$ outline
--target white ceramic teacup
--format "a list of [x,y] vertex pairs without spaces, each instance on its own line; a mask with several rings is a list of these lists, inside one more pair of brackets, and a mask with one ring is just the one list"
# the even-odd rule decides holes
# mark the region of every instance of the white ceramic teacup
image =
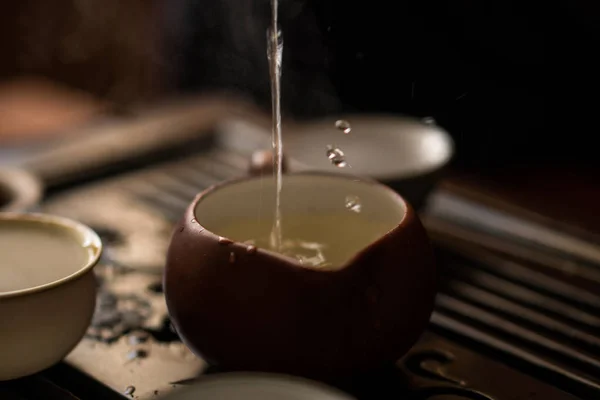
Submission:
[[93,270],[101,255],[102,245],[98,235],[88,227],[71,220],[50,215],[21,213],[0,213],[0,381],[13,379],[33,374],[51,366],[64,358],[78,343],[86,332],[94,312],[96,293],[96,282]]

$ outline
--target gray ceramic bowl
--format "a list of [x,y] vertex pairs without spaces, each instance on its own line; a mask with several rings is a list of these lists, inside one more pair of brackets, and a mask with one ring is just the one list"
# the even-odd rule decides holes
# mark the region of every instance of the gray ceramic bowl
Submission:
[[[101,255],[102,247],[99,237],[90,228],[68,219],[42,214],[0,213],[0,228],[3,232],[0,237],[10,241],[0,245],[0,280],[0,315],[2,319],[0,326],[0,381],[13,379],[33,374],[51,366],[65,357],[78,343],[85,333],[93,315],[96,295],[96,282],[93,270]],[[39,242],[26,243],[29,238],[39,234],[50,240],[43,245]],[[59,252],[45,249],[56,248],[56,242],[65,240],[70,244]],[[20,256],[19,252],[45,254],[35,261],[33,255]]]
[[[284,132],[284,150],[289,158],[291,170],[315,169],[370,177],[378,180],[395,189],[416,208],[420,208],[424,203],[429,193],[454,154],[454,142],[448,133],[431,121],[421,121],[410,117],[375,115],[341,115],[291,127]],[[350,168],[337,168],[327,159],[326,152],[327,146],[335,146],[343,151]],[[347,120],[351,125],[351,133],[345,134],[335,127],[335,120]]]

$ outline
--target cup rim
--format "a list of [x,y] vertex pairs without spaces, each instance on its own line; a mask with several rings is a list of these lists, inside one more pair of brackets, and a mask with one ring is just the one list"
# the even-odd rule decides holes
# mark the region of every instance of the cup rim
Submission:
[[[364,177],[318,170],[307,170],[295,172],[285,173],[284,176],[317,176],[354,181],[369,185],[374,186],[389,193],[404,209],[404,213],[402,217],[395,225],[395,226],[372,242],[362,248],[357,250],[355,254],[347,260],[339,270],[343,270],[347,266],[353,264],[372,248],[405,227],[409,223],[408,219],[409,214],[414,212],[411,206],[404,197],[387,185],[369,177]],[[196,210],[197,206],[202,199],[223,188],[238,183],[254,180],[264,179],[264,176],[246,175],[213,184],[196,195],[190,206],[189,210],[192,218],[202,228],[204,232],[209,233],[217,238],[222,237],[211,230],[205,228],[201,221],[196,217]],[[338,269],[330,271],[311,267],[306,265],[302,265],[294,258],[278,253],[266,248],[257,248],[256,252],[263,252],[263,253],[289,263],[304,270],[312,270],[320,272],[336,272]],[[240,244],[241,242],[228,238],[234,243]]]
[[0,291],[0,300],[10,298],[28,295],[45,291],[62,285],[77,279],[91,270],[96,266],[100,259],[103,250],[103,246],[100,238],[97,233],[87,226],[71,219],[54,215],[39,213],[15,212],[0,212],[0,223],[10,221],[22,221],[38,223],[44,225],[50,225],[66,231],[75,232],[79,233],[83,239],[82,243],[89,242],[91,247],[95,249],[94,253],[84,265],[74,272],[59,279],[44,284],[17,290],[4,292]]

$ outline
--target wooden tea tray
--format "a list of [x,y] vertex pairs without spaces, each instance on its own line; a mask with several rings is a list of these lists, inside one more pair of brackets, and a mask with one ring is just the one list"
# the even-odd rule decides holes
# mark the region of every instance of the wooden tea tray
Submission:
[[[505,400],[600,398],[600,328],[599,263],[595,257],[596,229],[584,211],[576,210],[567,218],[563,208],[535,207],[542,201],[533,189],[533,200],[519,199],[525,191],[508,188],[506,180],[455,174],[432,194],[422,217],[436,248],[440,275],[440,290],[429,328],[416,346],[396,365],[354,380],[341,388],[360,399]],[[53,193],[43,205],[41,210],[74,218],[93,227],[104,237],[107,258],[96,271],[102,283],[98,300],[99,308],[86,337],[62,364],[31,377],[0,385],[0,399],[106,400],[124,398],[151,399],[191,382],[201,374],[220,373],[189,352],[170,328],[160,284],[165,249],[174,223],[197,192],[215,182],[246,174],[249,152],[266,144],[246,136],[246,141],[217,139],[211,149],[84,185]],[[556,187],[557,191],[582,193],[594,187],[583,185]],[[584,200],[572,203],[571,209],[588,204]]]

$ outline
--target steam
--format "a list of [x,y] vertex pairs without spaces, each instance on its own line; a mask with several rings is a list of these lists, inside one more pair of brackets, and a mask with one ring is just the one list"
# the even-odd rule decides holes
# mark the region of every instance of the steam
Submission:
[[[238,90],[248,94],[266,109],[270,110],[270,91],[268,63],[265,56],[266,52],[265,33],[270,24],[270,0],[183,0],[183,6],[188,13],[181,15],[179,41],[184,45],[178,49],[179,53],[193,54],[193,61],[186,66],[187,81],[191,81],[198,89],[209,88],[222,88]],[[282,106],[285,114],[293,110],[297,114],[331,113],[337,111],[340,106],[336,93],[328,79],[326,67],[326,51],[322,34],[318,28],[316,20],[305,0],[279,0],[279,23],[285,38],[286,45],[282,76]]]

